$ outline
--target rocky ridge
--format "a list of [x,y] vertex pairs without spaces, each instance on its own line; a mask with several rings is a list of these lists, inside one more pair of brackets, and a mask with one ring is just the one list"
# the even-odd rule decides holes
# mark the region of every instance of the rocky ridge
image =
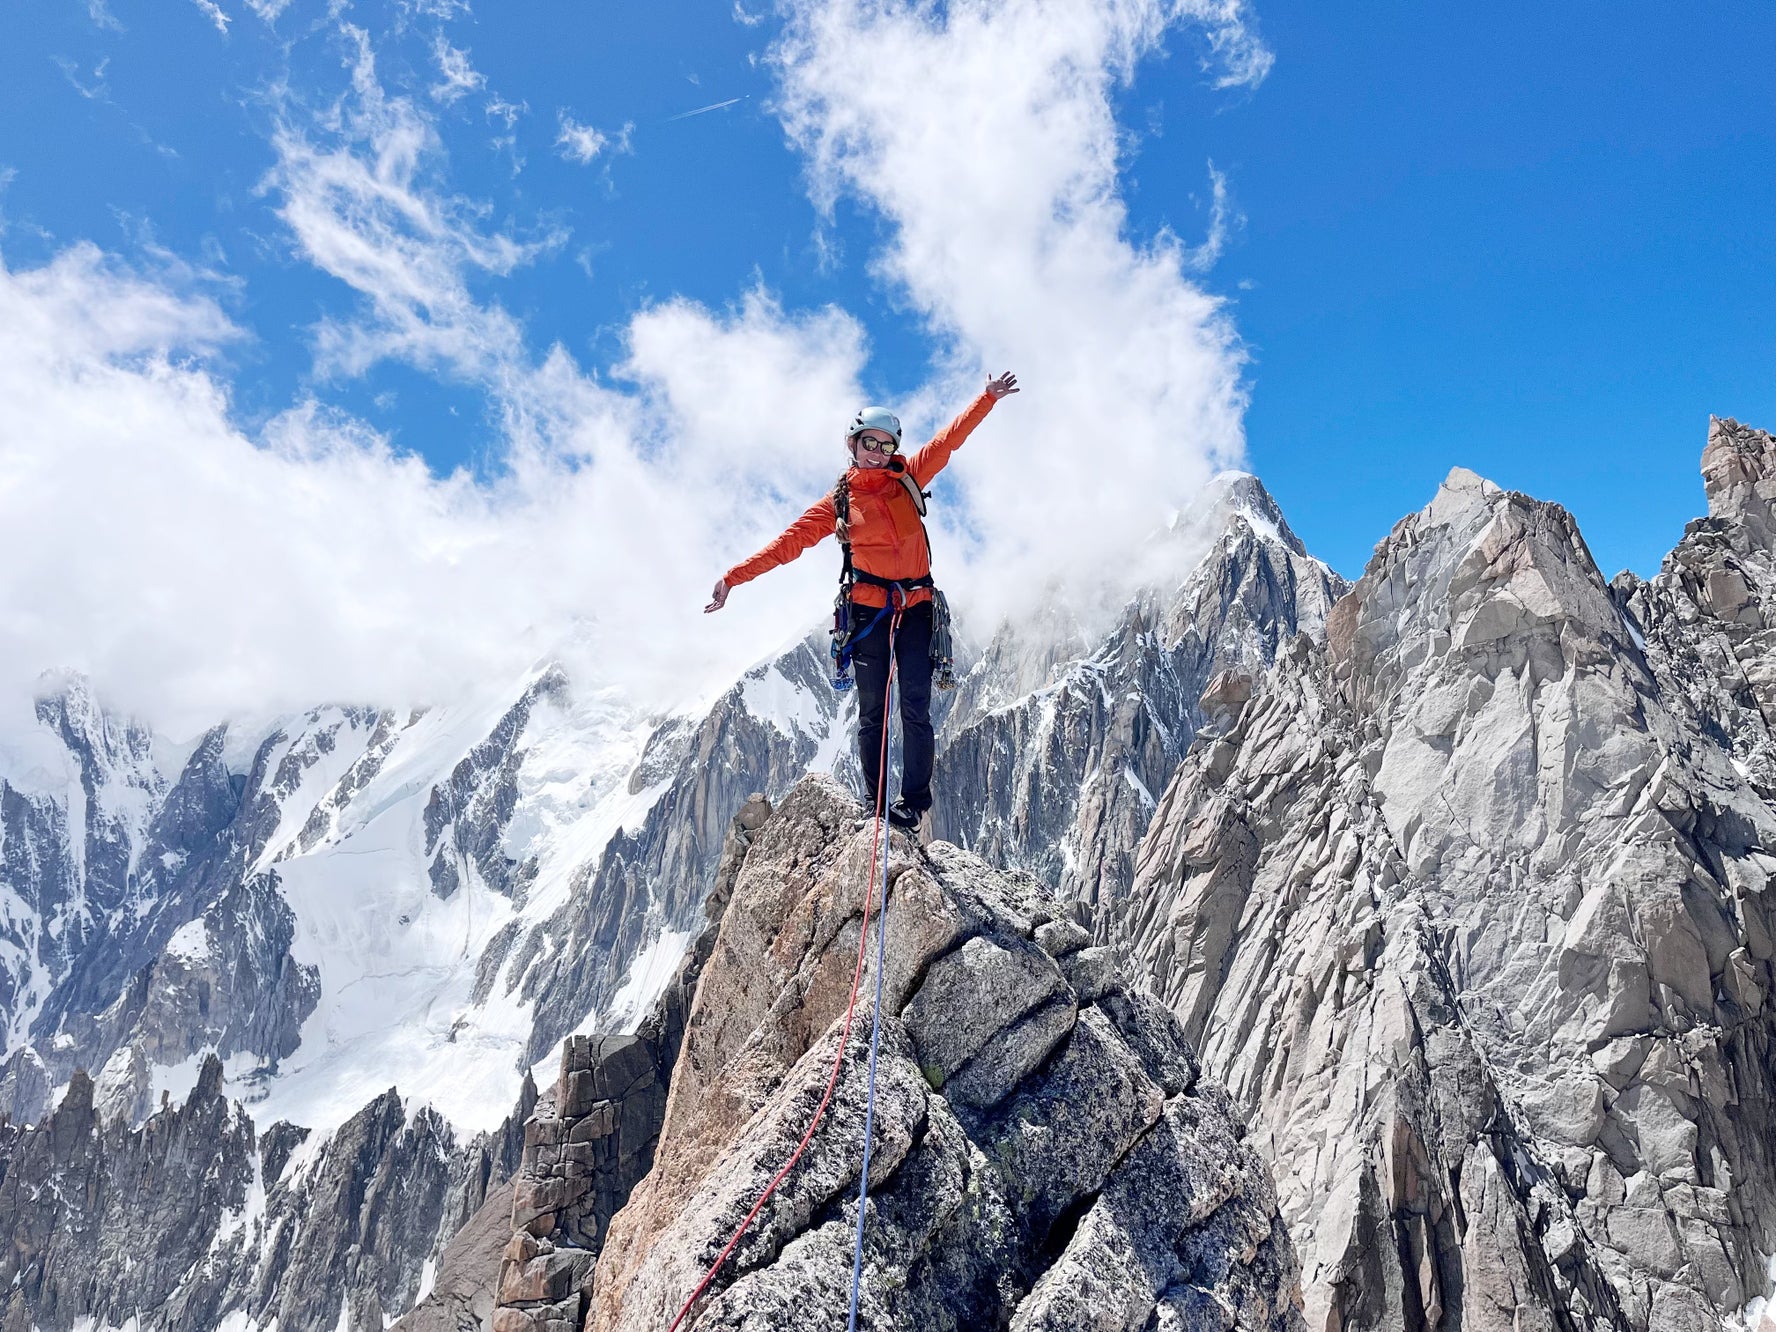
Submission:
[[1710,726],[1711,698],[1757,702],[1741,671],[1718,669],[1758,629],[1737,599],[1730,628],[1693,596],[1701,556],[1758,568],[1756,523],[1736,516],[1726,495],[1764,495],[1768,437],[1726,459],[1732,432],[1718,426],[1710,446],[1723,500],[1651,586],[1612,596],[1567,513],[1455,470],[1426,510],[1402,520],[1330,618],[1324,644],[1297,638],[1218,735],[1200,740],[1175,777],[1141,847],[1132,892],[1106,919],[1104,934],[1129,946],[1251,1123],[1277,1178],[1281,1211],[1302,1254],[1307,1320],[1311,1327],[1710,1329],[1763,1287],[1762,1255],[1776,1249],[1776,1051],[1771,1050],[1771,883],[1776,819],[1752,770],[1759,715]]
[[77,1071],[54,1112],[31,1127],[0,1127],[0,1327],[130,1326],[213,1329],[227,1321],[307,1332],[383,1325],[385,1312],[410,1306],[422,1277],[410,1255],[427,1253],[458,1230],[518,1163],[523,1122],[536,1100],[530,1086],[501,1132],[460,1143],[447,1123],[427,1107],[409,1113],[395,1093],[378,1098],[326,1139],[282,1122],[260,1134],[242,1107],[222,1094],[222,1063],[212,1055],[183,1105],[166,1104],[139,1126],[101,1111],[92,1079]]
[[[1155,1002],[1125,987],[1112,956],[1060,910],[1049,890],[939,842],[921,852],[896,835],[888,853],[887,958],[861,1320],[870,1327],[1129,1327],[1294,1328],[1294,1257],[1266,1175],[1215,1085],[1201,1078],[1176,1025]],[[805,779],[752,839],[692,1003],[653,1167],[611,1222],[592,1282],[590,1326],[604,1332],[665,1326],[801,1134],[832,1068],[857,947],[873,829],[849,796],[819,778]],[[823,1128],[691,1314],[688,1328],[803,1328],[842,1321],[851,1270],[868,1041],[853,1034]]]
[[1644,582],[1626,572],[1611,582],[1642,632],[1649,661],[1667,685],[1670,698],[1689,701],[1696,726],[1727,747],[1766,802],[1776,800],[1776,743],[1771,734],[1776,715],[1776,453],[1776,438],[1728,419],[1713,418],[1701,465],[1710,514],[1689,524],[1658,575]]

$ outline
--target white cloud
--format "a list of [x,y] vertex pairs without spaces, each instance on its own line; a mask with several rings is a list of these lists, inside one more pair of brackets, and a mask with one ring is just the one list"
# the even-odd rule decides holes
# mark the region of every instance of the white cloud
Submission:
[[[807,155],[813,196],[826,207],[847,193],[881,212],[892,232],[874,267],[945,342],[947,374],[908,405],[907,416],[935,425],[979,385],[981,371],[1014,368],[1026,391],[1004,403],[954,468],[966,506],[947,545],[974,557],[969,587],[976,605],[998,609],[1054,580],[1078,585],[1130,567],[1130,535],[1153,530],[1197,493],[1214,470],[1241,461],[1244,352],[1221,303],[1189,280],[1200,258],[1167,234],[1146,242],[1131,235],[1118,181],[1121,142],[1111,97],[1175,25],[1206,25],[1220,81],[1248,82],[1268,67],[1237,6],[1224,0],[1016,0],[951,4],[942,10],[902,0],[791,0],[786,31],[772,55],[781,84],[779,110],[792,139]],[[902,79],[854,77],[859,69],[920,71],[920,96],[907,98]]]
[[633,330],[623,393],[597,384],[555,349],[515,384],[511,468],[493,483],[433,475],[362,424],[314,402],[299,403],[250,440],[231,419],[227,388],[205,359],[238,335],[212,300],[145,280],[79,245],[41,268],[0,273],[0,532],[0,695],[21,698],[46,665],[85,670],[111,700],[186,735],[222,716],[350,698],[394,705],[454,697],[471,682],[515,677],[541,655],[564,655],[582,682],[619,684],[640,701],[662,704],[728,674],[810,620],[830,567],[764,590],[746,616],[702,617],[700,604],[731,549],[759,542],[788,510],[768,499],[772,483],[800,497],[835,467],[831,427],[855,401],[861,331],[836,311],[791,317],[757,294],[726,315],[676,301],[644,313]]
[[445,21],[469,15],[470,7],[466,0],[398,0],[398,7],[403,16],[410,18],[428,18],[440,21]]
[[1209,227],[1203,241],[1184,250],[1181,255],[1187,268],[1203,273],[1213,267],[1224,251],[1232,232],[1244,225],[1244,218],[1231,203],[1225,173],[1217,169],[1211,160],[1208,164],[1211,194]]
[[[700,614],[710,583],[829,486],[843,460],[837,434],[864,394],[868,331],[844,310],[792,311],[757,287],[723,311],[674,298],[638,312],[609,374],[590,373],[559,345],[537,352],[493,294],[499,278],[561,242],[490,227],[486,209],[450,191],[430,117],[380,86],[368,36],[352,28],[351,94],[312,117],[284,107],[264,188],[302,258],[344,283],[354,308],[317,329],[317,367],[344,376],[391,357],[484,392],[507,449],[494,478],[436,477],[363,424],[317,401],[301,401],[252,435],[232,416],[222,357],[240,335],[194,273],[146,277],[79,245],[38,269],[0,269],[0,601],[0,690],[16,698],[46,666],[86,670],[108,696],[173,730],[193,731],[219,715],[342,698],[397,704],[441,699],[555,652],[590,683],[613,683],[656,705],[716,682],[820,618],[837,564],[832,547],[741,590],[722,616]],[[1129,564],[1128,542],[1240,452],[1241,350],[1220,306],[1188,280],[1190,253],[1173,238],[1132,239],[1119,197],[1112,92],[1186,9],[1135,0],[1025,0],[949,7],[799,0],[776,56],[783,116],[822,201],[854,193],[889,223],[877,270],[942,341],[941,373],[905,405],[909,425],[940,423],[974,393],[981,368],[1017,368],[1026,383],[959,458],[939,556],[946,581],[994,608],[985,588]],[[917,100],[896,95],[894,80],[855,80],[863,56],[868,67],[921,68],[931,85]]]
[[111,57],[102,57],[94,66],[90,76],[91,82],[83,82],[78,68],[73,61],[64,57],[57,57],[55,62],[71,85],[82,97],[91,100],[107,99],[109,90],[106,80],[106,71]]
[[522,330],[499,306],[479,304],[469,290],[469,275],[503,276],[562,242],[560,232],[527,241],[502,232],[483,232],[474,205],[429,187],[422,174],[440,149],[434,126],[408,99],[387,96],[377,81],[370,41],[362,29],[346,28],[356,47],[352,95],[318,128],[281,121],[272,139],[278,162],[260,188],[278,197],[278,211],[306,260],[354,288],[364,299],[364,313],[354,320],[325,320],[317,330],[317,360],[323,373],[359,374],[381,359],[394,358],[472,379],[486,378],[522,353]]
[[245,0],[248,8],[258,17],[267,24],[273,24],[288,7],[292,0]]
[[226,37],[231,18],[214,0],[193,0],[197,7],[214,25],[220,34]]
[[468,51],[453,48],[440,32],[434,37],[433,57],[440,73],[440,81],[432,86],[430,93],[434,99],[447,104],[454,103],[464,96],[485,86],[485,77],[471,65]]
[[574,119],[570,113],[564,109],[559,112],[559,133],[555,142],[563,159],[585,165],[589,164],[607,148],[619,153],[628,153],[634,127],[632,122],[625,124],[613,140],[609,135]]
[[745,616],[704,617],[700,609],[719,571],[767,538],[837,474],[837,425],[854,409],[866,348],[861,327],[841,311],[788,312],[758,289],[725,312],[674,299],[639,312],[609,382],[586,373],[562,347],[532,355],[515,320],[469,287],[531,258],[535,246],[481,227],[477,209],[442,190],[432,174],[440,149],[418,109],[380,89],[365,40],[352,69],[353,95],[312,125],[277,130],[278,164],[265,183],[302,256],[356,292],[359,315],[324,324],[316,353],[323,370],[350,375],[387,356],[473,383],[485,392],[506,439],[504,467],[492,480],[435,476],[362,423],[314,401],[300,402],[250,438],[233,419],[217,355],[240,336],[192,270],[142,276],[82,245],[40,269],[0,270],[0,557],[0,695],[16,700],[46,666],[85,670],[114,701],[187,734],[222,715],[351,698],[395,705],[452,697],[471,681],[513,677],[542,655],[562,655],[586,683],[616,683],[642,702],[661,706],[716,683],[816,621],[836,564],[812,561],[756,591]]
[[489,120],[496,119],[502,121],[507,128],[511,129],[522,115],[528,111],[528,104],[523,102],[513,103],[496,95],[486,104],[485,113]]
[[1274,53],[1259,39],[1249,23],[1245,0],[1189,0],[1178,9],[1202,24],[1210,43],[1210,56],[1201,61],[1201,68],[1211,75],[1215,86],[1221,88],[1244,87],[1255,88],[1266,78],[1274,63]]

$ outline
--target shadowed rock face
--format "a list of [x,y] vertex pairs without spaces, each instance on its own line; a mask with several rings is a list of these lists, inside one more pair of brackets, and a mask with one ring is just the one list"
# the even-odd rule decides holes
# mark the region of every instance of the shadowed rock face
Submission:
[[517,1164],[522,1122],[536,1099],[530,1086],[503,1132],[461,1144],[435,1111],[420,1109],[410,1117],[394,1091],[374,1100],[325,1141],[299,1153],[308,1132],[280,1123],[257,1137],[246,1110],[222,1095],[222,1065],[212,1055],[183,1106],[167,1106],[134,1128],[126,1118],[104,1119],[92,1079],[77,1071],[55,1112],[31,1127],[0,1129],[0,1326],[64,1331],[95,1319],[100,1327],[211,1328],[231,1314],[296,1332],[331,1332],[345,1313],[353,1327],[381,1327],[385,1310],[406,1308],[416,1299],[423,1257],[459,1229]]
[[[1109,932],[1126,943],[1251,1121],[1277,1177],[1282,1214],[1301,1253],[1309,1327],[1708,1329],[1763,1287],[1760,1254],[1776,1249],[1776,1073],[1769,1012],[1775,818],[1725,729],[1708,725],[1687,680],[1709,681],[1743,701],[1756,694],[1723,682],[1694,645],[1735,641],[1698,599],[1681,600],[1702,548],[1755,550],[1754,524],[1724,514],[1693,530],[1651,589],[1630,590],[1645,631],[1622,613],[1565,511],[1497,488],[1458,468],[1426,509],[1399,524],[1330,618],[1325,646],[1297,639],[1223,734],[1192,747],[1140,848],[1134,890]],[[1761,461],[1716,468],[1736,480],[1721,495],[1758,494]],[[1737,566],[1769,568],[1767,546]]]
[[504,1243],[495,1259],[475,1245],[447,1256],[441,1282],[449,1286],[400,1322],[409,1330],[448,1327],[463,1315],[465,1291],[485,1305],[498,1332],[578,1332],[587,1313],[593,1267],[612,1219],[653,1164],[665,1116],[666,1096],[682,1045],[694,992],[716,942],[720,920],[754,837],[771,813],[769,802],[756,792],[734,816],[705,908],[706,925],[633,1035],[571,1036],[564,1042],[559,1079],[525,1123],[522,1162],[508,1199]]
[[[888,851],[887,951],[861,1319],[875,1328],[1296,1327],[1294,1258],[1267,1175],[1241,1136],[1220,1089],[1200,1079],[1176,1025],[1154,1001],[1131,993],[1040,886],[940,842],[922,852],[896,835]],[[837,1049],[873,848],[856,803],[829,783],[811,778],[798,785],[752,843],[697,990],[673,1079],[655,1165],[611,1224],[593,1282],[591,1325],[603,1331],[664,1328],[802,1134],[824,1089]],[[850,1282],[868,1052],[866,1010],[848,1045],[824,1125],[686,1323],[693,1328],[803,1328],[841,1321]]]

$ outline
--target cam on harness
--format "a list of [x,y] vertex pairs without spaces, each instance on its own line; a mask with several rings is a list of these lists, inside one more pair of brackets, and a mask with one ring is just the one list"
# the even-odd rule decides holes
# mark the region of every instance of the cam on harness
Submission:
[[[855,567],[848,532],[850,513],[849,469],[839,477],[832,494],[842,558],[838,595],[835,600],[831,648],[834,689],[842,691],[852,687],[851,664],[857,646],[898,606],[904,609],[907,592],[922,588],[931,589],[933,625],[930,653],[935,687],[943,691],[955,688],[950,610],[945,595],[937,589],[929,569],[931,564],[929,536],[923,525],[929,496],[898,460],[894,462],[898,480],[911,498],[918,517],[927,552],[927,573],[911,579],[889,580]],[[859,582],[887,592],[886,604],[878,609],[853,606],[851,589]],[[859,612],[867,608],[876,610],[868,622],[858,627]]]

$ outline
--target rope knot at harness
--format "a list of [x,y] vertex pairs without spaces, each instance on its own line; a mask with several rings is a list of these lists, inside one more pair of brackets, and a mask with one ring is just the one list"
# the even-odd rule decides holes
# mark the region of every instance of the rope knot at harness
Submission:
[[856,1332],[862,1276],[864,1230],[868,1211],[869,1170],[872,1145],[885,952],[887,895],[890,883],[888,858],[882,853],[887,824],[884,811],[889,740],[894,712],[892,693],[895,681],[895,643],[904,608],[904,590],[899,605],[893,606],[889,630],[889,671],[872,835],[872,852],[868,884],[864,896],[858,951],[838,1046],[826,1086],[809,1125],[788,1160],[774,1176],[682,1306],[666,1332],[677,1332],[750,1226],[804,1154],[823,1119],[834,1092],[848,1046],[868,951],[870,919],[875,903],[880,868],[881,909],[878,915],[875,991],[872,1018],[854,1256],[847,1329]]

